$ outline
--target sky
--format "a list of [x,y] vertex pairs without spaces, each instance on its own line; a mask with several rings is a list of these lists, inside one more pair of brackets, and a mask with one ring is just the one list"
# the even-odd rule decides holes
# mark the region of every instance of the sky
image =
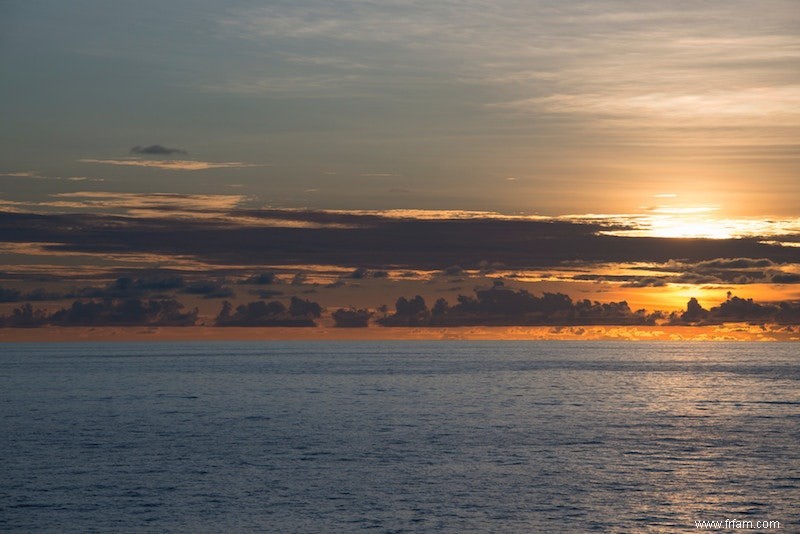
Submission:
[[[0,0],[0,326],[118,324],[128,320],[152,326],[333,323],[335,309],[365,312],[339,316],[355,323],[366,317],[389,326],[591,325],[682,328],[745,321],[760,337],[769,322],[785,337],[800,336],[800,11],[796,0],[652,1],[410,0],[190,1]],[[425,313],[409,315],[391,304],[418,294],[426,299]],[[289,313],[307,309],[292,299],[312,299],[323,308],[322,318]],[[119,299],[158,299],[151,308],[120,308]],[[571,300],[554,312],[546,294],[567,295]],[[197,312],[177,312],[170,298]],[[449,306],[431,315],[439,298]]]
[[[328,209],[396,209],[479,210],[552,216],[593,213],[646,213],[655,209],[704,209],[724,217],[797,217],[800,195],[800,12],[795,1],[708,1],[704,2],[451,0],[438,2],[386,1],[194,2],[16,1],[0,1],[0,174],[0,195],[7,200],[44,200],[54,194],[82,192],[167,193],[241,196],[243,206]],[[131,152],[154,145],[177,150],[163,155]]]

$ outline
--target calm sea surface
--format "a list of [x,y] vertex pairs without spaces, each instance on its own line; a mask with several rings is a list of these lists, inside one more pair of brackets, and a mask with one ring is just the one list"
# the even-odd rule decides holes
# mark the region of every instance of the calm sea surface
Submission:
[[696,520],[778,520],[784,532],[800,532],[800,345],[776,343],[680,343],[538,342],[330,342],[107,344],[0,344],[0,531],[111,531],[428,532],[693,532]]

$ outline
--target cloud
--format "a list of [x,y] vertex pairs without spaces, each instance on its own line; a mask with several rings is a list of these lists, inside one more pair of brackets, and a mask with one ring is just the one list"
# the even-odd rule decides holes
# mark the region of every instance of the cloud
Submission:
[[67,177],[55,176],[47,176],[35,171],[24,171],[20,172],[14,172],[0,173],[0,177],[19,178],[29,178],[37,180],[53,180],[57,181],[86,182],[101,182],[106,181],[102,178],[82,176],[71,176]]
[[106,299],[99,301],[76,301],[68,308],[61,309],[49,315],[45,310],[35,309],[28,303],[12,311],[11,315],[0,317],[0,326],[13,327],[38,327],[48,325],[67,326],[192,326],[197,322],[198,309],[188,312],[181,311],[185,308],[180,302],[170,299],[144,301],[136,298],[114,300]]
[[67,326],[143,325],[154,326],[192,326],[196,323],[198,311],[183,312],[184,305],[174,300],[154,300],[144,301],[137,299],[115,300],[91,301],[87,302],[79,301],[74,302],[70,308],[57,311],[49,317],[48,322],[58,325]]
[[663,278],[659,277],[637,277],[626,282],[621,285],[621,287],[641,288],[646,287],[663,287],[667,285],[667,281]]
[[695,268],[700,270],[713,269],[760,269],[773,266],[774,262],[765,258],[758,259],[748,258],[721,258],[702,262],[695,264]]
[[21,300],[21,292],[15,289],[11,288],[5,288],[0,285],[0,302],[17,302]]
[[521,326],[570,325],[591,326],[604,325],[611,326],[706,325],[740,322],[792,325],[800,324],[800,301],[784,301],[773,303],[759,303],[729,294],[727,300],[707,310],[694,297],[689,300],[685,311],[668,314],[658,311],[649,313],[644,310],[632,311],[626,302],[602,302],[574,299],[563,293],[545,293],[538,297],[524,290],[515,291],[497,284],[489,289],[476,289],[474,297],[459,295],[457,304],[452,306],[444,299],[439,298],[430,310],[422,296],[411,298],[400,297],[395,304],[395,313],[378,319],[377,324],[389,327],[406,327]]
[[750,122],[758,118],[777,120],[781,124],[796,125],[800,99],[800,85],[769,88],[757,87],[745,89],[706,91],[694,93],[677,91],[642,93],[640,88],[615,93],[557,94],[505,103],[498,106],[526,111],[572,114],[588,114],[612,118],[618,122],[622,118],[658,120],[671,123],[677,118],[693,118],[704,121],[705,125],[728,124],[737,120]]
[[524,290],[514,291],[497,282],[491,289],[476,289],[474,297],[459,295],[457,304],[451,307],[445,299],[439,299],[429,311],[422,297],[418,295],[412,299],[399,298],[395,304],[396,312],[377,321],[381,325],[390,327],[403,326],[527,326],[550,325],[653,325],[664,316],[659,312],[648,314],[643,310],[631,311],[626,301],[602,303],[586,300],[574,301],[566,294],[545,292],[540,298]]
[[[736,281],[739,276],[767,281],[763,273],[797,273],[797,249],[767,245],[751,239],[693,240],[615,237],[597,234],[602,226],[586,221],[578,223],[554,219],[449,218],[449,213],[439,213],[443,219],[413,217],[411,212],[381,216],[373,213],[294,210],[243,210],[238,207],[244,197],[233,195],[118,194],[102,191],[60,194],[52,207],[78,207],[91,213],[0,213],[0,241],[11,243],[40,243],[52,253],[84,253],[118,257],[147,254],[162,258],[189,258],[209,264],[263,267],[282,265],[335,265],[350,271],[355,268],[439,271],[455,264],[472,271],[491,264],[504,264],[503,270],[552,269],[571,261],[585,264],[646,262],[646,277],[702,276],[706,281]],[[613,279],[621,283],[635,281],[631,277]],[[731,268],[746,260],[748,268]],[[755,268],[766,260],[775,265]],[[120,219],[119,211],[129,217]],[[684,258],[679,263],[670,258]],[[261,242],[270,246],[253,246]]]
[[180,171],[193,171],[215,169],[234,169],[266,166],[263,164],[251,164],[240,162],[211,162],[191,160],[153,160],[131,159],[102,159],[82,158],[77,161],[84,163],[99,164],[118,166],[130,166]]
[[204,84],[201,88],[210,93],[223,93],[253,97],[262,96],[281,96],[289,98],[298,98],[304,96],[321,95],[330,95],[337,91],[356,91],[363,82],[363,76],[355,74],[336,75],[316,74],[309,75],[283,76],[269,76],[265,77],[253,76],[245,76],[220,82]]
[[675,283],[705,284],[724,283],[749,284],[754,283],[774,283],[789,284],[800,283],[800,274],[785,269],[797,268],[796,264],[791,263],[783,265],[767,258],[756,258],[739,257],[735,258],[719,258],[694,263],[688,262],[671,261],[654,268],[655,270],[670,271],[680,273],[670,277],[662,277],[666,282]]
[[6,172],[0,173],[0,176],[7,177],[16,177],[39,178],[45,178],[35,171],[15,171],[13,172]]
[[[644,134],[651,141],[687,142],[686,130],[702,131],[724,126],[715,137],[741,138],[766,129],[770,134],[769,144],[794,143],[793,130],[782,126],[796,126],[800,107],[800,79],[791,67],[798,59],[797,13],[784,2],[767,0],[759,4],[712,2],[672,5],[601,0],[589,3],[493,2],[466,0],[455,2],[340,2],[335,5],[314,0],[303,3],[266,5],[231,10],[222,24],[223,31],[266,47],[309,42],[317,49],[337,50],[337,58],[289,59],[298,68],[311,65],[335,80],[342,80],[354,63],[390,87],[392,79],[380,70],[384,53],[408,69],[402,58],[415,57],[411,66],[421,83],[427,82],[433,67],[464,86],[491,86],[495,100],[484,104],[519,115],[532,113],[568,128],[577,116],[583,133],[585,127],[616,132],[627,130],[638,144]],[[731,121],[742,122],[742,128],[730,128]],[[310,87],[307,81],[300,82],[299,89]],[[308,73],[291,71],[300,78]]]
[[700,325],[742,322],[762,324],[769,323],[786,325],[800,323],[800,302],[794,301],[783,301],[776,303],[759,303],[750,298],[743,299],[729,293],[727,299],[718,305],[707,310],[694,297],[689,300],[686,311],[680,314],[674,313],[670,316],[670,324],[676,325],[685,324]]
[[27,303],[22,306],[13,310],[9,316],[0,316],[0,326],[5,327],[17,327],[28,328],[44,326],[47,322],[48,318],[45,310],[38,309],[34,309],[30,303]]
[[292,297],[289,308],[279,301],[273,301],[266,303],[262,301],[257,301],[241,305],[234,310],[229,302],[225,301],[215,321],[215,325],[224,327],[233,326],[244,326],[251,327],[255,326],[274,327],[282,326],[291,327],[301,327],[316,326],[314,319],[320,317],[322,308],[316,303]]
[[120,277],[103,287],[87,287],[62,293],[47,290],[43,288],[37,288],[24,293],[14,289],[10,289],[0,286],[0,302],[47,301],[61,300],[79,298],[91,298],[114,299],[138,297],[156,292],[161,293],[183,287],[185,283],[182,276],[167,274],[157,274],[140,278]]
[[200,295],[204,298],[208,299],[231,298],[235,297],[235,293],[221,281],[215,281],[198,281],[187,284],[181,291],[188,294]]
[[347,328],[360,327],[367,327],[370,319],[373,313],[366,309],[359,309],[351,308],[347,309],[341,308],[331,313],[335,323],[335,327]]
[[389,178],[402,176],[400,174],[389,172],[368,172],[366,173],[362,173],[358,176],[364,177],[383,178]]
[[44,204],[51,207],[82,208],[97,210],[109,209],[183,211],[230,211],[245,201],[247,197],[240,195],[203,195],[168,193],[123,193],[99,191],[80,191],[67,193],[59,193],[52,195],[53,198],[69,200],[52,201]]
[[170,292],[182,288],[186,285],[185,279],[179,275],[155,273],[151,275],[135,278],[127,276],[119,277],[103,287],[86,287],[57,297],[60,299],[75,298],[89,298],[118,299],[142,297],[148,294]]
[[171,148],[156,144],[153,145],[145,146],[138,145],[130,149],[130,154],[143,155],[163,155],[184,154],[188,153],[185,150],[177,148]]
[[771,275],[771,282],[777,284],[800,284],[800,274],[790,273],[782,273],[775,273]]
[[250,276],[244,280],[239,283],[243,284],[268,285],[278,283],[279,281],[276,276],[274,272],[263,272],[261,273],[257,273]]

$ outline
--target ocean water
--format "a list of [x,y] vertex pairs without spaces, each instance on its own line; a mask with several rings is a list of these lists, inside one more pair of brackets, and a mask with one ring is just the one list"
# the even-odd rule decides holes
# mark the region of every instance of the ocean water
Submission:
[[258,531],[274,532],[692,532],[700,520],[780,521],[781,532],[800,532],[800,345],[779,343],[533,342],[324,342],[109,344],[0,344],[0,530],[70,532]]

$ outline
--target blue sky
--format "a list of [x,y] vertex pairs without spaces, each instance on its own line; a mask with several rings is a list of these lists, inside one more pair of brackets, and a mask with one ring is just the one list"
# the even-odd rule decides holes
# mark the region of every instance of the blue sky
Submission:
[[[794,1],[635,2],[459,1],[117,2],[79,1],[0,1],[0,198],[13,201],[42,199],[74,191],[239,195],[247,205],[349,209],[464,209],[552,215],[576,213],[632,213],[660,207],[708,207],[727,215],[797,215],[800,196],[800,11]],[[131,147],[157,144],[186,151],[167,155],[131,154]]]

